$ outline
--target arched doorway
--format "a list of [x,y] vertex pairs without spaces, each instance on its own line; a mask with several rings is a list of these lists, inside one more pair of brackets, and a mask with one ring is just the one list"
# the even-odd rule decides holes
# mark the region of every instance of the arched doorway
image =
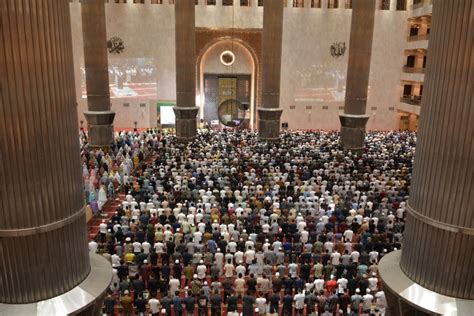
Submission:
[[196,104],[200,109],[199,114],[199,118],[210,123],[218,120],[218,115],[217,111],[220,104],[227,99],[236,99],[243,103],[247,103],[249,108],[247,126],[252,129],[255,127],[255,110],[256,88],[256,80],[257,68],[256,57],[252,50],[243,42],[239,40],[224,37],[215,40],[204,47],[198,57],[198,93],[196,99]]

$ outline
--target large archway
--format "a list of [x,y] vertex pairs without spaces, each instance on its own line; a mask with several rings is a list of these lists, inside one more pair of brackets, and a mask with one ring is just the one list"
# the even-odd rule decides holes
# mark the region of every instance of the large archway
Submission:
[[[198,56],[197,64],[198,76],[198,91],[196,101],[197,106],[200,108],[199,114],[199,118],[208,122],[217,118],[217,108],[223,97],[220,93],[223,85],[235,84],[236,94],[231,96],[246,104],[247,100],[249,105],[248,125],[252,130],[255,126],[256,100],[258,65],[256,54],[248,44],[241,40],[229,37],[217,38],[210,42],[202,48]],[[221,57],[222,53],[227,51],[231,52],[234,56],[234,61],[230,63],[223,61]]]

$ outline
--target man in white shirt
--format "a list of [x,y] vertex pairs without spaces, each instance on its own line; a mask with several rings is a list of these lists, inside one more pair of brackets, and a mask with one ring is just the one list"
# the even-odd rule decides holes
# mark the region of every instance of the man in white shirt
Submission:
[[274,241],[272,245],[273,249],[274,252],[278,252],[278,251],[282,246],[282,245],[281,241],[277,240],[275,241]]
[[296,315],[303,315],[304,308],[304,304],[305,294],[300,291],[299,293],[294,296],[295,308]]
[[195,244],[199,244],[201,242],[203,234],[202,233],[199,229],[198,231],[194,232],[194,239],[193,237]]
[[246,282],[242,275],[240,275],[238,274],[239,277],[235,279],[234,283],[236,294],[240,296],[243,296],[245,292],[245,284]]
[[353,231],[349,229],[347,229],[346,231],[345,229],[343,236],[344,234],[344,238],[346,242],[351,242],[353,237]]
[[345,289],[347,289],[348,280],[343,276],[344,277],[342,277],[337,280],[338,288],[340,293],[343,293]]
[[298,265],[295,263],[293,262],[288,265],[288,274],[289,274],[291,278],[296,278],[297,276]]
[[370,289],[367,289],[366,292],[367,293],[363,296],[362,307],[363,312],[369,314],[371,310],[372,304],[374,297],[369,293],[371,292]]
[[179,291],[180,285],[180,280],[175,278],[171,278],[169,282],[169,285],[171,297],[173,297],[175,296],[175,292]]
[[152,297],[152,298],[148,300],[148,304],[150,311],[152,315],[153,316],[158,316],[159,314],[160,309],[159,308],[160,303],[158,299],[154,297]]
[[316,291],[316,293],[319,293],[324,290],[324,284],[325,282],[323,277],[322,274],[319,278],[314,281],[314,287]]
[[359,257],[360,257],[360,253],[358,251],[354,250],[353,252],[352,250],[351,256],[352,262],[357,263],[358,263]]
[[199,265],[198,265],[196,269],[197,275],[199,280],[203,281],[203,280],[206,276],[207,272],[207,268],[204,264],[203,260],[201,260]]
[[132,245],[133,245],[133,251],[135,254],[136,255],[140,253],[142,249],[141,247],[141,243],[137,242],[139,241],[134,241]]
[[234,254],[235,262],[238,264],[243,263],[244,253],[242,251],[238,251]]
[[333,252],[334,244],[332,241],[328,241],[324,243],[324,247],[329,254],[331,254]]
[[98,249],[98,244],[95,240],[91,240],[88,245],[89,245],[89,251],[93,253],[96,253]]
[[301,236],[300,239],[303,244],[304,242],[304,244],[308,242],[309,234],[309,232],[305,230],[303,230],[302,232],[301,230],[301,234],[300,232]]
[[399,221],[401,221],[403,219],[405,210],[402,208],[398,208],[396,212],[396,216]]
[[224,262],[224,257],[223,253],[222,253],[220,248],[217,248],[217,252],[214,255],[214,260],[217,266],[219,267],[220,271],[222,271],[222,267]]
[[150,253],[151,244],[147,241],[144,241],[141,245],[142,250],[143,248],[143,253],[148,254]]
[[238,275],[242,275],[242,277],[246,275],[246,269],[244,265],[240,264],[236,267],[236,274]]
[[156,242],[154,245],[155,251],[156,253],[160,254],[164,253],[164,244],[160,242]]
[[378,258],[379,254],[377,251],[374,250],[370,252],[369,255],[370,262],[374,263],[377,262],[378,262]]
[[375,295],[376,302],[376,306],[381,315],[384,315],[386,310],[387,303],[385,295],[383,291],[378,291]]
[[259,315],[265,315],[266,311],[266,302],[267,302],[265,298],[260,296],[256,299],[256,303],[258,310]]
[[249,265],[250,264],[252,263],[255,257],[255,251],[251,249],[250,249],[245,252],[245,263]]
[[225,264],[224,269],[224,274],[226,278],[232,278],[234,274],[234,266],[230,260]]
[[372,275],[368,280],[368,288],[373,292],[375,292],[377,290],[378,278],[376,277],[376,273],[372,273]]
[[331,254],[331,264],[334,266],[336,266],[340,264],[340,260],[341,254],[336,250],[335,252]]
[[237,250],[237,243],[232,239],[227,245],[227,252],[234,254]]
[[117,254],[113,254],[111,257],[111,262],[113,267],[118,267],[120,264],[121,258]]
[[105,221],[106,220],[102,220],[102,221],[99,226],[99,230],[101,239],[101,241],[103,244],[106,240],[107,229],[107,225]]

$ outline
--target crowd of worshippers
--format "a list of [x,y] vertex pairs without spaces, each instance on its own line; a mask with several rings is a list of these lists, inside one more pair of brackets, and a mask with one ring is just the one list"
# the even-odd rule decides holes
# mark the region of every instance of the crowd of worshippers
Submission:
[[200,132],[196,139],[187,145],[177,142],[174,137],[150,133],[132,136],[149,142],[155,159],[129,172],[128,186],[125,199],[112,217],[100,223],[100,234],[89,245],[90,251],[101,253],[111,261],[114,274],[104,306],[104,312],[111,315],[197,315],[356,315],[367,314],[384,315],[387,303],[378,271],[378,263],[385,254],[401,248],[406,204],[408,196],[416,136],[407,132],[371,132],[366,135],[366,149],[359,153],[341,150],[338,133],[329,132],[285,132],[278,143],[261,142],[255,132]]
[[84,195],[86,204],[91,208],[92,214],[97,214],[108,200],[116,198],[116,192],[128,190],[132,182],[130,177],[133,169],[138,167],[153,147],[158,139],[164,135],[158,132],[135,133],[137,132],[120,132],[115,135],[114,144],[105,152],[101,149],[93,149],[88,146],[87,138],[85,134],[81,134],[80,141],[81,151],[82,173],[84,185]]

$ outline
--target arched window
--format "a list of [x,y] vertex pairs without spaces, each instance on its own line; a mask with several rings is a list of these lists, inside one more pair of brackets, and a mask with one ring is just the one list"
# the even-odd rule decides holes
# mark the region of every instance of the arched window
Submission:
[[311,8],[321,8],[321,0],[311,0]]
[[380,0],[380,9],[383,10],[390,10],[390,0]]
[[304,0],[293,0],[293,7],[303,8],[304,6]]
[[334,9],[339,7],[339,0],[328,0],[328,8],[330,9]]
[[397,0],[396,10],[401,11],[405,11],[406,9],[406,0]]

